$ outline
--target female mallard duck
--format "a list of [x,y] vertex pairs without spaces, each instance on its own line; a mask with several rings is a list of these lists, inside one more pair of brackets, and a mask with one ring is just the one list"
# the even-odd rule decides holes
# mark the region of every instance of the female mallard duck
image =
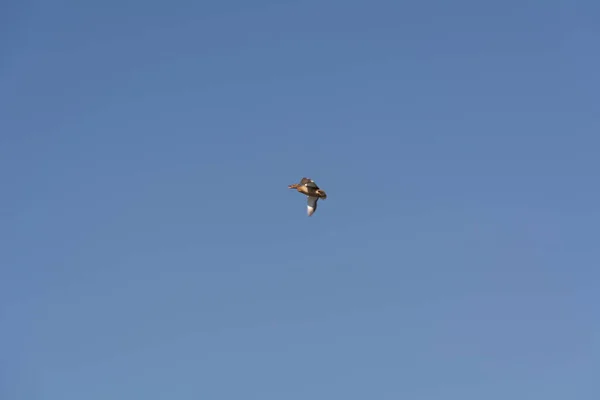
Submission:
[[327,196],[326,192],[319,188],[313,180],[309,178],[303,177],[299,184],[292,184],[287,187],[290,189],[295,189],[308,197],[307,202],[307,213],[309,217],[313,215],[317,208],[317,203],[319,199],[325,200]]

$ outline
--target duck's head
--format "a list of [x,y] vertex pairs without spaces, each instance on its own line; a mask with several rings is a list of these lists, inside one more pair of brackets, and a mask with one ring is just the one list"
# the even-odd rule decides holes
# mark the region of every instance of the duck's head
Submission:
[[288,188],[291,189],[297,189],[300,185],[296,183],[294,184],[288,185]]

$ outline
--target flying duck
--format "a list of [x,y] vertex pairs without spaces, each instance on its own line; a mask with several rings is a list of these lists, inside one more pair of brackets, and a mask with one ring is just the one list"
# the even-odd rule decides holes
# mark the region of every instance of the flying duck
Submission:
[[300,181],[300,183],[288,185],[288,189],[295,189],[299,192],[307,196],[307,213],[309,217],[313,215],[317,208],[317,203],[319,199],[325,200],[327,196],[326,192],[318,187],[316,183],[310,178],[303,177]]

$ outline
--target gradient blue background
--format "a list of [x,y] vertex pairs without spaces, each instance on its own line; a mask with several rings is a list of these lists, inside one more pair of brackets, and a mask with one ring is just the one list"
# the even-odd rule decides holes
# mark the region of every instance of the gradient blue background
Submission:
[[[271,1],[14,1],[3,2],[0,14],[0,217],[0,398],[9,400],[204,399],[338,399],[580,400],[600,397],[600,193],[598,176],[600,169],[600,3],[593,1],[353,1],[349,0]],[[313,217],[307,218],[305,198],[286,187],[304,176],[312,177],[330,195]]]

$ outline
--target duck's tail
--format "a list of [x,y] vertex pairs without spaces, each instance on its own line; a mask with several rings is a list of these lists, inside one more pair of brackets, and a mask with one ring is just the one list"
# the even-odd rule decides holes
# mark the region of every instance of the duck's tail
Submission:
[[324,200],[327,198],[327,195],[325,191],[321,189],[318,189],[316,192],[316,193],[318,196],[320,198]]

